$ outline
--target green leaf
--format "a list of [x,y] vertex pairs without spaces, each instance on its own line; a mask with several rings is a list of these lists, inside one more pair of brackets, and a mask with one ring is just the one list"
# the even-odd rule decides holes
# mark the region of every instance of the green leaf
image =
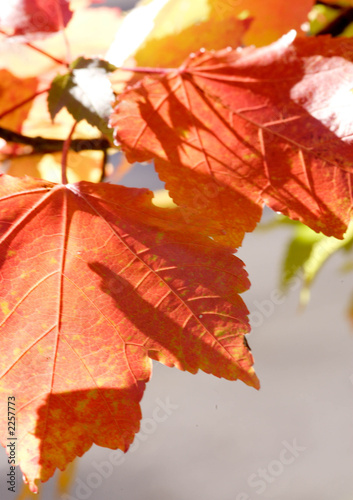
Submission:
[[288,246],[286,252],[282,267],[281,287],[285,290],[287,290],[294,276],[297,275],[299,270],[303,268],[308,259],[309,259],[315,244],[323,239],[324,235],[316,233],[308,227],[301,223],[295,221],[294,228],[294,236],[290,241]]
[[311,35],[315,35],[328,25],[328,24],[336,19],[340,13],[339,9],[331,7],[327,5],[317,4],[313,8],[309,14],[310,32]]
[[304,274],[304,281],[300,296],[300,301],[304,306],[308,301],[310,297],[310,286],[326,261],[328,260],[331,255],[340,250],[345,249],[350,246],[353,240],[353,226],[352,222],[349,226],[347,231],[343,240],[340,240],[333,237],[329,237],[322,235],[318,241],[314,243],[310,255],[303,266]]
[[106,61],[97,58],[87,59],[81,56],[70,65],[70,71],[63,75],[58,75],[52,82],[50,90],[48,94],[48,107],[50,115],[53,120],[58,112],[65,106],[77,122],[86,119],[88,123],[97,127],[100,131],[106,135],[111,136],[112,132],[108,125],[109,116],[112,110],[111,104],[114,99],[114,95],[107,74],[115,70],[115,67]]
[[303,279],[303,283],[300,295],[300,303],[303,307],[307,304],[310,298],[310,288],[317,275],[331,255],[340,250],[349,250],[353,243],[353,223],[351,223],[345,235],[344,239],[340,240],[333,237],[328,237],[320,233],[320,235],[298,221],[295,225],[294,235],[287,248],[282,267],[281,287],[286,291],[292,279],[301,271],[301,275]]

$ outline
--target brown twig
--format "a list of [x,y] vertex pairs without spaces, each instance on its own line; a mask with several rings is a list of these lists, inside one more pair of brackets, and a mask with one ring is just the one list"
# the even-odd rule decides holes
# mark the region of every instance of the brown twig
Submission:
[[106,175],[106,165],[108,157],[108,156],[106,148],[104,151],[103,149],[102,167],[102,169],[100,178],[99,182],[104,182]]
[[11,113],[34,99],[38,96],[44,93],[49,91],[49,87],[33,94],[29,97],[11,107],[0,114],[0,119],[4,118],[7,115]]
[[337,36],[341,34],[344,30],[353,20],[353,7],[343,8],[338,16],[327,25],[318,32],[317,31],[316,36],[329,34],[332,36]]
[[67,163],[67,159],[70,148],[70,145],[72,141],[72,136],[74,132],[78,122],[76,121],[73,125],[69,134],[67,138],[64,142],[62,153],[61,166],[62,185],[63,184],[67,184],[68,182],[66,173]]
[[330,8],[338,10],[341,10],[343,8],[341,4],[334,4],[330,2],[328,2],[324,0],[317,0],[316,3],[316,4],[323,5]]
[[[46,153],[62,151],[65,141],[56,139],[48,139],[41,137],[29,137],[4,128],[0,126],[0,137],[9,142],[17,143],[32,146],[35,152]],[[111,147],[109,140],[104,137],[103,138],[87,139],[73,139],[70,144],[70,149],[76,152],[87,150],[101,150],[103,151]]]

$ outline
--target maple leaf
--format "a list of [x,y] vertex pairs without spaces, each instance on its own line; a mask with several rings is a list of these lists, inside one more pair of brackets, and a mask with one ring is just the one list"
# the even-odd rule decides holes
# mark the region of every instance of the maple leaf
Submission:
[[22,125],[27,116],[32,104],[30,97],[34,97],[37,89],[38,81],[36,78],[30,78],[22,79],[18,78],[5,69],[0,69],[0,93],[1,97],[0,106],[0,125],[3,127],[8,128],[14,131],[21,131]]
[[[65,29],[65,35],[70,51],[70,59],[74,60],[84,54],[86,57],[103,56],[111,44],[121,20],[121,9],[114,7],[103,7],[91,8],[79,8],[75,11],[71,20]],[[29,77],[41,75],[53,69],[58,67],[58,63],[32,48],[12,38],[0,33],[0,67],[6,68],[18,77]],[[66,62],[67,56],[67,47],[64,41],[62,33],[55,33],[48,38],[37,40],[31,44],[59,60]],[[90,32],[94,32],[94,36],[86,36]]]
[[251,231],[260,217],[262,203],[327,235],[342,238],[351,217],[352,207],[352,170],[353,152],[350,142],[353,132],[352,121],[353,41],[323,37],[316,39],[295,39],[292,32],[272,45],[257,49],[253,47],[235,51],[225,50],[214,53],[201,52],[197,57],[190,58],[176,71],[167,70],[163,75],[146,78],[120,96],[111,119],[117,141],[121,143],[129,162],[155,159],[156,168],[175,202],[193,212],[201,212],[208,216],[210,234],[222,227],[226,234],[220,239],[239,246],[245,230]]
[[[232,380],[239,379],[256,388],[260,385],[252,367],[253,361],[244,336],[249,330],[246,307],[239,295],[250,286],[241,261],[226,248],[205,237],[199,236],[197,226],[186,225],[177,210],[160,209],[151,204],[152,193],[147,190],[84,182],[62,185],[26,177],[19,178],[3,175],[0,179],[0,351],[0,387],[2,411],[9,395],[16,394],[19,463],[32,490],[36,490],[35,479],[47,480],[58,466],[61,470],[77,455],[81,456],[93,443],[126,451],[139,427],[141,415],[139,402],[151,373],[151,358],[194,374],[199,370]],[[4,418],[1,424],[1,442],[5,446],[7,427]]]
[[45,0],[18,0],[15,2],[11,1],[7,2],[2,2],[0,17],[0,24],[4,27],[11,30],[11,36],[19,36],[31,39],[33,34],[37,38],[47,36],[47,35],[58,31],[66,26],[72,17],[72,13],[69,8],[69,4],[68,0],[55,0],[51,1]]

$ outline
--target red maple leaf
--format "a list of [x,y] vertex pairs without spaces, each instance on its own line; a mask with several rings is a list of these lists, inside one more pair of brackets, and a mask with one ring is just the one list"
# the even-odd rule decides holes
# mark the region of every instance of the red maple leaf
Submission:
[[[19,464],[34,491],[36,479],[47,480],[58,466],[61,470],[77,455],[81,456],[93,444],[126,450],[139,428],[140,412],[139,402],[151,373],[151,359],[195,373],[198,369],[232,380],[239,379],[258,389],[259,383],[252,367],[253,362],[244,335],[249,332],[248,311],[239,295],[250,286],[242,262],[227,249],[208,238],[198,235],[198,227],[185,224],[178,211],[154,207],[151,202],[152,194],[147,190],[84,182],[62,185],[29,178],[17,178],[3,175],[0,179],[0,386],[2,411],[4,415],[8,396],[16,395]],[[3,419],[1,425],[1,443],[6,444],[7,422]]]
[[305,223],[316,231],[341,238],[351,217],[352,205],[352,173],[353,150],[351,146],[353,131],[351,118],[353,98],[352,40],[334,40],[329,37],[293,40],[292,33],[272,45],[257,49],[252,47],[241,50],[224,50],[214,53],[203,52],[189,59],[176,71],[171,70],[155,77],[147,77],[119,97],[111,122],[117,138],[131,162],[155,159],[156,168],[175,202],[189,212],[201,212],[208,216],[210,235],[222,228],[225,234],[220,239],[239,246],[245,231],[252,231],[261,214],[263,204]]
[[69,0],[18,0],[16,1],[10,1],[2,5],[0,16],[0,21],[2,28],[10,29],[10,35],[15,36],[23,36],[27,38],[33,35],[42,37],[54,32],[58,31],[66,26],[72,17],[72,13],[69,8]]

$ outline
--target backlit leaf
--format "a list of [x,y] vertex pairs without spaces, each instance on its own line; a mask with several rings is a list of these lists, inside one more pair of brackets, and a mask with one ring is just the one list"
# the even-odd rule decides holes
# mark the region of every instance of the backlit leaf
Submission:
[[38,81],[36,78],[30,78],[22,79],[18,78],[5,69],[0,69],[0,126],[16,131],[21,131],[23,121],[25,120],[32,105],[32,101],[28,99],[35,94],[37,89]]
[[245,231],[251,231],[259,219],[263,203],[291,218],[300,220],[316,231],[321,231],[327,235],[342,238],[351,217],[352,207],[352,172],[353,150],[351,145],[353,101],[353,40],[324,37],[317,39],[294,39],[294,34],[290,33],[274,44],[260,49],[250,48],[235,51],[225,50],[214,54],[205,52],[186,61],[179,70],[155,77],[148,77],[120,96],[111,121],[117,141],[121,143],[129,161],[155,160],[156,168],[175,202],[190,211],[201,211],[209,216],[210,234],[221,227],[225,234],[221,239],[239,245]]
[[237,47],[242,43],[242,39],[251,22],[251,18],[244,20],[239,19],[233,10],[219,11],[215,14],[209,0],[159,0],[153,0],[149,2],[144,2],[128,13],[119,27],[114,41],[107,55],[108,59],[118,66],[123,64],[129,57],[134,56],[137,65],[162,67],[179,65],[191,52],[196,51],[203,47],[209,50],[214,49],[220,49],[228,46]]
[[[13,176],[20,177],[27,175],[33,177],[40,178],[54,182],[60,182],[61,178],[61,168],[62,152],[47,154],[36,154],[16,156],[9,161],[9,166],[5,173]],[[103,152],[99,151],[83,151],[79,153],[69,151],[67,161],[67,176],[70,182],[76,182],[83,180],[93,182],[97,182],[101,179]]]
[[189,54],[202,48],[219,50],[228,46],[235,48],[243,43],[248,44],[265,45],[274,41],[291,29],[296,29],[301,34],[301,25],[305,22],[314,2],[313,0],[299,0],[294,3],[281,0],[192,0],[150,0],[140,2],[125,18],[118,31],[114,42],[108,53],[108,59],[117,66],[122,65],[124,61],[133,55],[139,66],[173,67],[180,64]]
[[304,34],[301,30],[302,24],[306,22],[309,13],[314,4],[314,0],[299,0],[295,2],[288,2],[281,0],[209,0],[212,6],[213,16],[223,15],[227,12],[242,18],[251,17],[253,20],[248,31],[245,33],[244,42],[247,45],[255,44],[257,46],[262,46],[273,42],[291,29],[297,30],[299,34]]
[[0,19],[0,23],[3,28],[10,29],[10,36],[23,36],[27,38],[34,34],[42,37],[58,31],[66,26],[72,17],[72,13],[69,7],[69,0],[9,0],[1,2]]
[[[110,7],[99,7],[97,8],[81,8],[75,11],[70,22],[65,29],[65,36],[68,42],[70,62],[83,55],[87,58],[97,56],[104,56],[112,42],[116,31],[121,21],[121,9]],[[57,68],[58,64],[46,56],[19,42],[0,34],[0,67],[6,68],[18,77],[31,77],[40,75]],[[44,40],[35,40],[32,44],[59,59],[66,61],[68,57],[68,50],[62,33],[58,33]],[[88,36],[88,33],[94,33],[94,36]]]
[[[8,395],[16,394],[18,453],[18,460],[32,490],[36,490],[35,480],[47,480],[57,468],[64,469],[69,462],[89,449],[93,443],[126,451],[138,430],[141,416],[139,402],[151,373],[151,359],[195,373],[199,370],[232,380],[239,379],[258,389],[259,383],[252,367],[253,361],[244,336],[249,331],[248,312],[239,294],[250,286],[241,261],[228,249],[198,234],[198,225],[185,224],[178,211],[158,208],[151,204],[152,192],[104,184],[81,183],[62,185],[29,178],[19,178],[3,175],[0,179],[0,351],[0,378],[1,412],[5,414]],[[1,443],[6,445],[7,421],[1,419]]]

